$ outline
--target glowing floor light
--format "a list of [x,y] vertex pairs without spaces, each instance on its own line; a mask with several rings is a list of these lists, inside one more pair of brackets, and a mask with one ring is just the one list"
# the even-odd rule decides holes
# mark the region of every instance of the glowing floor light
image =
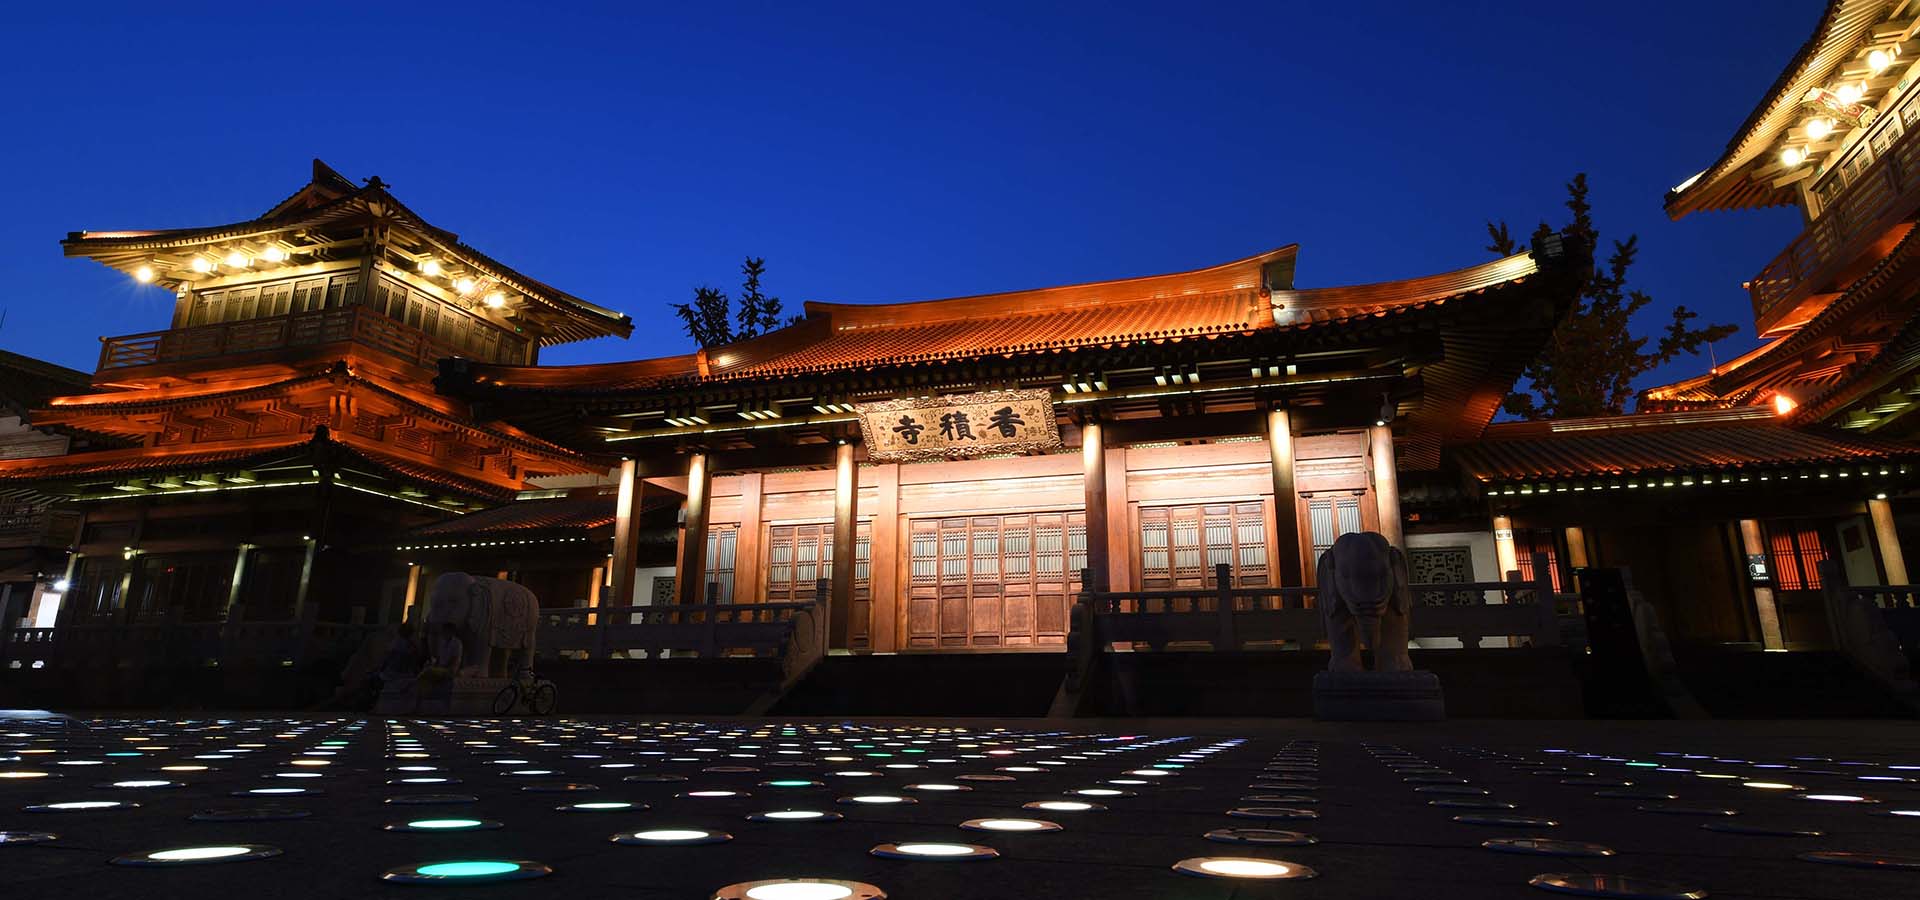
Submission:
[[1204,877],[1270,880],[1313,878],[1318,874],[1312,869],[1298,864],[1268,859],[1232,857],[1202,857],[1181,860],[1172,867],[1176,872]]

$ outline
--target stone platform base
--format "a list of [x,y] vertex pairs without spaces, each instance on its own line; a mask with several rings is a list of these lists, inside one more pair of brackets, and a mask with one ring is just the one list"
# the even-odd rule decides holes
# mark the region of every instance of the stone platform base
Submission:
[[1444,696],[1437,677],[1431,671],[1415,670],[1403,672],[1318,672],[1313,679],[1313,706],[1315,719],[1335,721],[1432,721],[1445,719]]

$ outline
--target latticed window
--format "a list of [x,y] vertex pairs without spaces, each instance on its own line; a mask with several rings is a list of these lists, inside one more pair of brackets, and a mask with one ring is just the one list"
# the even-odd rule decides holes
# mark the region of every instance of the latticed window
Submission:
[[[817,580],[831,577],[833,557],[832,525],[826,524],[775,526],[768,529],[766,599],[773,602],[804,602],[815,599]],[[871,541],[870,526],[863,522],[857,530],[854,586],[857,599],[863,599],[870,578]]]
[[1362,495],[1350,495],[1318,496],[1306,498],[1309,526],[1312,543],[1311,567],[1317,567],[1321,555],[1330,548],[1341,535],[1365,530],[1362,503],[1366,498]]
[[1239,585],[1267,585],[1269,574],[1265,502],[1248,502],[1148,508],[1140,509],[1141,585],[1149,590],[1216,585],[1215,568],[1222,563],[1231,566],[1233,582]]
[[733,603],[738,528],[736,524],[709,525],[707,537],[706,558],[706,593],[703,599],[719,603]]
[[1772,568],[1776,586],[1782,591],[1817,590],[1822,588],[1818,565],[1828,557],[1817,527],[1796,523],[1770,523],[1768,527],[1769,537],[1769,563]]
[[1514,540],[1517,568],[1523,581],[1533,581],[1540,566],[1545,566],[1552,583],[1552,589],[1557,593],[1563,592],[1563,574],[1560,562],[1562,557],[1557,544],[1557,535],[1555,529],[1514,529]]
[[907,632],[908,647],[1006,646],[1057,643],[1064,641],[1068,597],[1079,588],[1079,574],[1086,565],[1086,525],[1078,512],[1025,515],[916,520],[911,524]]

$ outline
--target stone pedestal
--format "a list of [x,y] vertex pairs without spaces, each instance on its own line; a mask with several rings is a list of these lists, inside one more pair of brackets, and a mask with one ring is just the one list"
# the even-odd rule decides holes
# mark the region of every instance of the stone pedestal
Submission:
[[1414,670],[1399,672],[1318,672],[1313,679],[1313,704],[1315,719],[1337,721],[1431,721],[1445,719],[1444,696],[1436,675],[1429,671]]

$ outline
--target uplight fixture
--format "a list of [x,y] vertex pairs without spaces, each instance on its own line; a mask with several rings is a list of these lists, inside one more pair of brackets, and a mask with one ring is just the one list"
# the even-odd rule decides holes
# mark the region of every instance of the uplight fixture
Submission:
[[1797,147],[1787,147],[1780,153],[1780,162],[1784,167],[1793,168],[1801,164],[1806,158],[1806,152]]
[[1203,857],[1182,860],[1173,867],[1176,872],[1203,877],[1273,880],[1313,878],[1318,874],[1310,868],[1298,864],[1276,860],[1238,857]]
[[224,263],[227,267],[235,269],[247,268],[250,264],[250,259],[244,254],[237,250],[231,251],[224,257]]
[[1832,133],[1834,129],[1833,119],[1823,117],[1809,120],[1805,127],[1805,132],[1809,140],[1816,141],[1823,139]]
[[484,299],[486,306],[493,309],[498,309],[503,308],[506,304],[506,297],[504,293],[499,291],[488,292]]
[[473,293],[477,286],[475,280],[469,277],[462,277],[455,282],[455,286],[459,293],[466,295]]
[[283,263],[288,257],[286,250],[277,244],[270,244],[263,249],[260,255],[262,259],[270,263]]
[[141,265],[136,268],[133,273],[135,280],[143,284],[150,283],[154,280],[155,274],[151,266],[145,265]]
[[443,272],[442,266],[435,260],[429,259],[420,263],[419,268],[420,273],[428,277],[439,277]]
[[215,263],[209,258],[202,256],[197,256],[192,259],[190,266],[194,272],[204,274],[211,273],[215,267]]

